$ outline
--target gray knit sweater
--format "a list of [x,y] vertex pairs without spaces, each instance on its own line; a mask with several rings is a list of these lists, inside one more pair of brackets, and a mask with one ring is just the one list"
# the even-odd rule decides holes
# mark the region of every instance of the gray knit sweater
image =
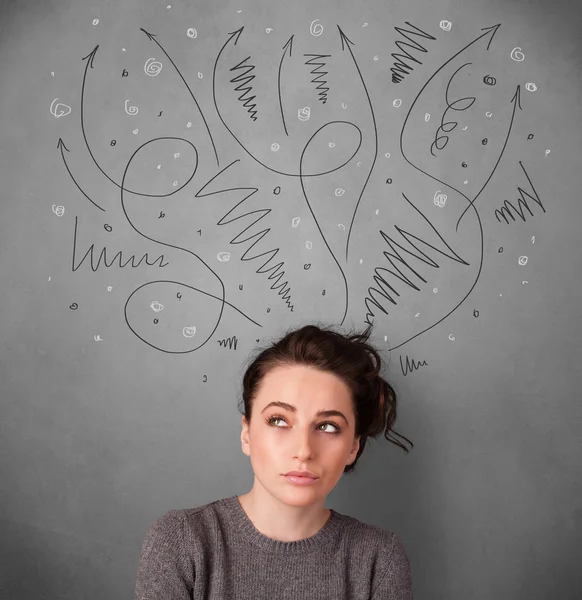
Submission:
[[279,541],[265,536],[255,528],[235,495],[195,508],[169,511],[153,522],[143,539],[134,600],[412,600],[411,570],[406,552],[398,535],[332,510],[330,517],[323,527],[313,536],[297,541]]

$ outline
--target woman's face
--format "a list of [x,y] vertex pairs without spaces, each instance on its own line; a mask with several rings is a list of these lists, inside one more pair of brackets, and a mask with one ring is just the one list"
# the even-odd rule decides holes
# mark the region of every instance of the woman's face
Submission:
[[[344,467],[355,460],[359,447],[359,438],[354,439],[355,421],[350,390],[344,382],[334,374],[301,365],[275,367],[263,378],[254,402],[250,429],[243,415],[243,430],[241,437],[243,452],[250,457],[256,480],[268,491],[288,504],[297,505],[311,504],[317,501],[323,502],[342,476]],[[301,486],[290,483],[283,475],[292,470],[308,470],[320,477],[314,485]],[[320,411],[337,411],[346,417],[340,415],[316,415]],[[274,402],[286,403],[290,408],[270,404]]]

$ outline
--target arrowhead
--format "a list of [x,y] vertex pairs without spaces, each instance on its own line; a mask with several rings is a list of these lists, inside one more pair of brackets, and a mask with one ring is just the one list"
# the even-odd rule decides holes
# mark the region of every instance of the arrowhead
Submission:
[[92,69],[93,67],[93,61],[96,54],[97,50],[99,47],[99,45],[97,45],[93,50],[93,51],[86,56],[81,59],[84,60],[89,59],[88,65],[89,64]]
[[502,24],[497,24],[497,25],[481,29],[482,31],[486,31],[491,33],[491,37],[487,46],[487,50],[489,50],[489,47],[497,31],[501,25]]
[[521,104],[520,99],[521,101],[521,90],[520,92],[521,87],[522,86],[518,85],[515,93],[511,100],[512,102],[516,101],[518,106],[520,110],[523,110]]
[[244,26],[241,27],[241,28],[233,32],[230,32],[229,35],[231,36],[227,42],[227,43],[230,42],[236,35],[236,41],[235,39],[234,45],[236,45],[244,28]]
[[291,58],[292,52],[292,46],[294,35],[292,35],[284,46],[283,48],[285,51],[288,46],[289,48],[289,55]]
[[70,151],[66,146],[63,141],[62,138],[59,138],[57,145],[57,149],[60,149],[62,153],[62,149],[64,148],[67,152],[71,152]]
[[155,34],[150,33],[144,29],[142,28],[139,29],[144,32],[152,42],[153,41],[156,36]]
[[338,24],[337,26],[340,34],[342,45],[342,50],[345,50],[344,44],[344,40],[352,45],[355,45],[343,32],[339,26]]

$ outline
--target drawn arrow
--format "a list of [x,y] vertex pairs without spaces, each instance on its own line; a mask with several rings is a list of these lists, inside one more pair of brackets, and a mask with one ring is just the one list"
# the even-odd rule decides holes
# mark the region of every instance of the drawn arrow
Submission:
[[400,135],[400,149],[403,156],[408,163],[417,170],[454,190],[467,200],[468,205],[457,223],[457,230],[461,218],[468,208],[473,208],[478,224],[480,235],[480,253],[479,266],[473,283],[468,291],[460,301],[445,315],[430,326],[389,349],[391,351],[400,347],[434,327],[446,319],[469,297],[479,280],[483,265],[484,250],[483,237],[483,228],[479,213],[475,208],[474,203],[492,177],[502,157],[510,135],[517,106],[521,109],[520,97],[521,93],[519,84],[512,100],[514,104],[511,120],[505,141],[495,165],[487,180],[473,200],[469,199],[464,193],[453,186],[431,175],[417,166],[408,159],[403,148],[403,135],[410,115],[418,99],[424,90],[441,70],[469,47],[488,35],[491,35],[487,46],[488,50],[500,24],[494,26],[481,29],[484,33],[468,44],[442,65],[428,80],[421,89],[414,100],[406,116]]
[[[86,81],[89,67],[92,69],[94,68],[94,61],[99,45],[97,45],[92,52],[82,59],[87,61],[84,72],[81,93],[81,128],[84,140],[91,158],[97,167],[106,178],[117,187],[128,193],[141,196],[155,198],[164,198],[172,195],[180,191],[190,180],[194,175],[195,171],[191,178],[185,184],[166,194],[149,194],[142,191],[136,191],[126,188],[124,188],[108,175],[101,167],[92,153],[85,131],[84,102]],[[187,143],[194,147],[189,141],[182,138],[156,138],[146,143],[162,139],[178,139]],[[152,34],[148,34],[150,37]]]
[[[224,126],[244,151],[255,161],[269,171],[286,176],[306,178],[313,177],[317,177],[334,172],[342,168],[352,160],[359,150],[361,144],[361,140],[354,152],[341,164],[329,170],[313,173],[301,173],[281,171],[271,167],[264,163],[251,153],[237,137],[225,121],[218,106],[216,88],[216,77],[218,64],[224,51],[231,42],[236,46],[244,29],[244,26],[234,32],[228,33],[229,37],[220,50],[215,61],[213,72],[213,99],[216,111],[220,119]],[[345,121],[329,121],[324,126],[330,125],[336,123],[341,123],[352,124]]]
[[337,25],[340,35],[343,50],[344,52],[346,47],[349,51],[360,78],[367,97],[373,121],[374,135],[374,154],[373,161],[364,184],[362,188],[352,215],[347,237],[346,246],[346,261],[348,260],[349,250],[349,244],[352,230],[356,214],[362,197],[372,173],[377,159],[378,151],[378,135],[375,115],[369,94],[366,85],[359,67],[354,55],[349,45],[355,45],[344,33],[341,28]]
[[84,191],[75,179],[70,170],[65,158],[64,151],[71,152],[66,146],[63,140],[59,137],[57,145],[57,149],[59,149],[61,153],[62,159],[66,169],[74,183],[84,196],[95,206],[102,211],[106,212],[104,208],[95,203]]
[[523,110],[520,102],[521,94],[520,90],[521,86],[518,85],[515,93],[511,100],[514,105],[510,122],[505,141],[496,163],[490,175],[478,193],[469,203],[457,221],[456,231],[458,231],[460,221],[470,207],[472,207],[474,203],[483,191],[495,172],[503,155],[511,133],[517,107],[521,110]]
[[281,74],[283,62],[287,52],[287,48],[289,48],[289,57],[293,56],[292,55],[292,48],[294,35],[293,34],[283,48],[284,51],[280,62],[278,74],[278,93],[281,115],[285,132],[287,136],[289,135],[287,129],[283,109],[281,93]]
[[144,32],[151,41],[155,42],[169,60],[184,83],[196,105],[205,125],[213,147],[218,167],[219,165],[219,159],[217,149],[208,125],[201,108],[189,85],[188,84],[180,71],[172,59],[163,47],[157,40],[156,35],[149,32],[142,28],[139,29]]

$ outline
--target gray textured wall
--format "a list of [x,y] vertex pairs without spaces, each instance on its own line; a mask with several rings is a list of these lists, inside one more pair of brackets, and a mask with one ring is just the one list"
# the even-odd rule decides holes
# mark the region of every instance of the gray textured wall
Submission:
[[374,322],[374,342],[383,349],[400,402],[397,428],[416,444],[409,456],[381,439],[368,447],[355,474],[342,478],[327,505],[399,533],[412,562],[415,597],[421,600],[580,598],[581,513],[580,440],[580,226],[581,220],[580,8],[576,2],[446,1],[295,2],[5,1],[0,2],[0,126],[1,138],[0,303],[1,493],[0,590],[3,599],[103,599],[132,597],[141,538],[152,520],[170,508],[193,507],[251,489],[252,471],[240,448],[239,383],[248,353],[292,325],[317,321],[358,328]]

